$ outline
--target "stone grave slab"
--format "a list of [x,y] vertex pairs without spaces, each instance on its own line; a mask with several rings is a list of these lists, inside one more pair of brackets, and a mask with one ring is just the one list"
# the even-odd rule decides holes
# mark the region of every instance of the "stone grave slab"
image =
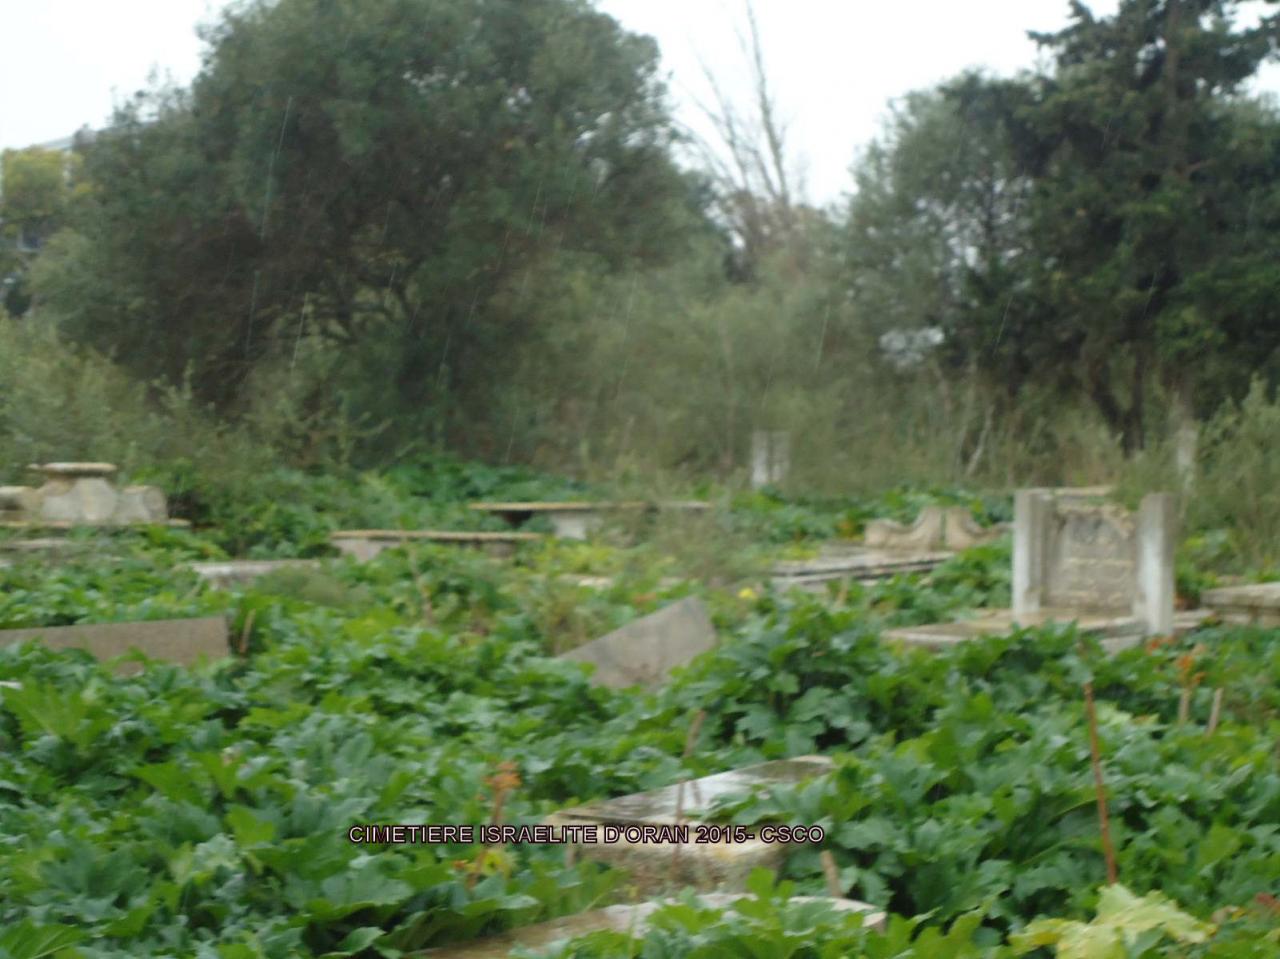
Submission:
[[[628,905],[616,905],[518,929],[509,933],[451,946],[440,947],[413,954],[426,959],[503,959],[517,949],[545,949],[557,943],[594,932],[608,930],[642,937],[648,932],[650,918],[663,906],[681,900],[667,899]],[[882,933],[886,922],[886,915],[869,904],[842,898],[794,896],[789,901],[797,903],[823,902],[840,912],[855,912],[865,914],[864,926]],[[729,911],[736,901],[753,898],[748,894],[736,893],[707,893],[696,896],[699,906]]]
[[1269,627],[1280,626],[1280,582],[1272,582],[1222,587],[1204,591],[1201,598],[1203,605],[1229,623],[1251,624]]
[[646,513],[658,511],[699,512],[710,508],[710,504],[700,501],[671,501],[651,502],[645,501],[543,502],[531,501],[527,502],[479,502],[470,504],[469,509],[498,516],[514,527],[519,527],[537,516],[546,517],[552,525],[555,537],[571,539],[585,539],[602,525],[609,513]]
[[828,582],[850,579],[868,583],[906,573],[930,571],[955,554],[947,551],[904,551],[872,548],[851,545],[843,547],[826,546],[818,557],[804,560],[784,561],[777,564],[771,569],[771,582],[777,588],[821,589]]
[[[713,802],[722,797],[750,794],[752,790],[775,785],[791,785],[830,772],[835,764],[824,756],[805,756],[767,762],[645,792],[599,801],[553,813],[545,822],[558,827],[596,827],[598,841],[573,844],[579,854],[629,871],[631,883],[647,895],[687,886],[704,891],[741,891],[751,871],[761,867],[777,870],[784,860],[789,845],[761,840],[758,827],[752,827],[753,837],[741,842],[697,842],[696,824],[705,821]],[[657,835],[665,841],[629,840],[625,834],[613,842],[604,842],[604,827],[659,827]],[[662,831],[662,827],[688,827],[687,843],[678,832]]]
[[656,612],[633,621],[613,632],[560,655],[561,659],[595,664],[591,679],[593,683],[613,688],[624,688],[635,685],[655,685],[661,683],[673,668],[686,664],[699,655],[714,648],[717,637],[708,612],[700,598],[686,597]]
[[[227,619],[221,616],[198,618],[0,630],[0,647],[33,639],[53,649],[82,648],[100,660],[111,659],[136,649],[152,658],[185,666],[195,665],[203,658],[211,660],[223,658],[230,654]],[[132,675],[142,671],[141,663],[120,663],[117,668],[117,675]]]
[[241,585],[248,585],[264,576],[282,569],[314,569],[320,566],[320,560],[287,559],[285,560],[236,560],[217,562],[202,562],[187,564],[189,568],[201,579],[220,589]]
[[537,533],[409,530],[349,530],[332,533],[329,541],[342,554],[351,556],[360,561],[368,561],[387,549],[414,542],[446,544],[484,549],[497,555],[509,555],[516,546],[539,541],[542,537]]

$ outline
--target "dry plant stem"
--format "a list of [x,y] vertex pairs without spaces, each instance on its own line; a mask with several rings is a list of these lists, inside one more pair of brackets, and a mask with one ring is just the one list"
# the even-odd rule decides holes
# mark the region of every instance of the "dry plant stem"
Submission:
[[828,893],[832,898],[843,898],[843,891],[837,866],[833,855],[829,850],[825,850],[819,855],[826,882]]
[[1091,681],[1084,683],[1085,700],[1088,721],[1093,771],[1096,789],[1101,838],[1106,865],[1108,884],[1115,884],[1117,880],[1117,870],[1114,850],[1111,839],[1106,801],[1105,788],[1102,771],[1097,726],[1096,712]]
[[1178,724],[1185,724],[1188,720],[1189,716],[1192,691],[1191,687],[1184,687],[1181,693],[1178,711]]
[[1224,689],[1220,687],[1215,690],[1213,697],[1210,718],[1206,732],[1206,736],[1212,736],[1215,732],[1219,722]]
[[241,656],[246,656],[247,654],[249,640],[256,613],[256,610],[251,609],[246,616],[245,622],[242,628],[238,646],[238,651]]
[[[705,709],[699,709],[691,722],[682,756],[682,761],[687,761],[692,754],[701,728],[706,717]],[[683,825],[684,801],[684,793],[686,780],[682,779],[678,785],[675,812],[675,823],[677,827]],[[678,866],[683,844],[677,841],[672,848],[672,879],[678,874]]]

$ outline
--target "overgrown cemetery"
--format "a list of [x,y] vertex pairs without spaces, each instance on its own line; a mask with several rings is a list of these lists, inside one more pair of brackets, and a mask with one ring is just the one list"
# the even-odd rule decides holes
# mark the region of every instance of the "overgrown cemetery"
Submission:
[[[192,83],[153,84],[67,143],[0,152],[0,959],[490,959],[1184,959],[1280,959],[1280,106],[1257,87],[1280,56],[1280,12],[1245,0],[1124,0],[1062,4],[1062,29],[1028,35],[1040,59],[1007,76],[976,68],[888,103],[878,135],[859,146],[840,196],[810,201],[765,56],[773,38],[806,23],[804,69],[836,69],[808,49],[866,18],[840,69],[874,52],[902,63],[977,43],[932,22],[961,8],[985,41],[1039,4],[722,3],[748,68],[741,83],[708,64],[707,132],[677,115],[666,50],[610,13],[616,0],[246,0],[211,6]],[[832,80],[827,111],[853,111],[857,93]],[[634,7],[693,23],[693,1]],[[909,37],[875,27],[880,16],[915,17]]]

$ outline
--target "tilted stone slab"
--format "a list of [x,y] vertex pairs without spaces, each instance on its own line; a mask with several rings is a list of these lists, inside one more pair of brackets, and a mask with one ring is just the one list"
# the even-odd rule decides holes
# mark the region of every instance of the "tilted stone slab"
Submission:
[[[215,617],[0,630],[0,647],[33,639],[53,649],[83,649],[99,659],[106,660],[121,656],[135,649],[152,658],[185,666],[195,665],[203,659],[216,660],[230,655],[226,617]],[[120,663],[116,669],[119,675],[131,675],[141,671],[141,663]]]
[[742,891],[752,870],[761,867],[778,870],[788,852],[788,845],[763,841],[758,834],[759,827],[751,827],[755,837],[741,842],[696,842],[695,824],[705,821],[713,802],[724,797],[743,795],[771,785],[791,785],[830,772],[834,765],[826,756],[805,756],[758,764],[646,792],[614,798],[555,812],[545,822],[559,827],[597,827],[598,838],[603,839],[605,826],[636,827],[689,827],[689,842],[627,841],[624,835],[616,842],[581,842],[573,846],[581,855],[628,870],[631,883],[648,896],[687,886],[702,890]]
[[[628,905],[616,905],[518,929],[506,934],[412,954],[428,959],[503,959],[517,949],[544,949],[565,941],[597,931],[613,931],[641,938],[647,933],[651,918],[661,907],[681,900],[667,899]],[[886,915],[869,904],[842,898],[794,896],[789,901],[795,903],[823,902],[839,912],[854,912],[864,914],[864,927],[884,932]],[[704,893],[695,897],[702,907],[728,911],[740,900],[754,898],[746,893]]]
[[607,635],[562,654],[559,658],[594,664],[591,682],[613,688],[624,688],[635,685],[654,685],[662,682],[673,668],[684,665],[716,645],[716,633],[705,605],[696,597],[687,597],[649,615],[640,618]]
[[1263,583],[1222,587],[1203,591],[1201,598],[1203,605],[1229,622],[1267,626],[1280,626],[1280,582],[1265,582]]
[[410,543],[435,543],[482,548],[499,555],[509,554],[516,546],[539,541],[542,537],[537,533],[410,530],[350,530],[336,532],[330,535],[330,543],[342,553],[361,561],[370,560],[385,550]]

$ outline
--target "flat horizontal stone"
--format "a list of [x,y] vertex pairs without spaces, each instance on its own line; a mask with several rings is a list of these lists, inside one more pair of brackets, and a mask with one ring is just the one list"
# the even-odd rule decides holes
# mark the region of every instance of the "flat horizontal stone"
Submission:
[[[212,617],[0,630],[0,647],[33,639],[53,649],[83,649],[102,661],[121,656],[135,649],[152,658],[185,666],[195,665],[203,659],[216,660],[230,655],[226,617]],[[131,675],[141,671],[141,663],[120,663],[116,670],[118,675]]]
[[788,846],[752,838],[742,842],[696,842],[695,825],[706,817],[713,802],[721,797],[749,794],[752,790],[773,785],[788,785],[828,773],[833,767],[832,760],[822,756],[807,756],[768,762],[646,792],[595,802],[553,813],[545,822],[559,826],[627,826],[690,827],[690,842],[629,842],[623,838],[615,843],[578,843],[573,847],[582,855],[629,871],[631,883],[648,895],[688,885],[703,890],[741,891],[752,869],[761,867],[778,870],[786,854]]
[[29,468],[50,477],[66,478],[95,477],[106,477],[111,476],[118,472],[118,467],[114,464],[102,462],[57,462],[39,465],[32,464]]
[[[1051,609],[1018,617],[1010,610],[989,611],[970,619],[887,630],[881,635],[884,640],[932,650],[944,649],[975,639],[1006,636],[1019,628],[1032,628],[1052,623],[1067,624],[1073,622],[1082,633],[1098,637],[1105,651],[1114,653],[1138,644],[1142,641],[1144,631],[1141,623],[1134,617],[1082,613],[1073,610]],[[1177,613],[1174,623],[1175,636],[1197,629],[1210,615],[1206,611],[1193,610]]]
[[187,566],[200,578],[219,588],[234,585],[247,585],[264,576],[283,569],[314,569],[320,566],[320,560],[285,559],[287,560],[237,560],[218,562],[191,563]]
[[[598,931],[613,931],[641,938],[647,933],[652,916],[663,906],[681,901],[674,898],[629,905],[616,905],[519,929],[507,934],[430,950],[415,954],[428,959],[501,959],[517,949],[543,949],[574,938]],[[839,912],[857,912],[865,915],[864,926],[881,932],[885,929],[886,915],[873,906],[850,899],[797,896],[788,900],[793,903],[824,902]],[[740,893],[705,893],[697,896],[698,904],[711,909],[730,910],[736,902],[753,897]]]
[[652,505],[643,501],[565,501],[561,502],[531,501],[529,502],[478,502],[470,504],[469,508],[476,511],[503,514],[527,514],[557,512],[592,512],[622,510],[644,510]]

